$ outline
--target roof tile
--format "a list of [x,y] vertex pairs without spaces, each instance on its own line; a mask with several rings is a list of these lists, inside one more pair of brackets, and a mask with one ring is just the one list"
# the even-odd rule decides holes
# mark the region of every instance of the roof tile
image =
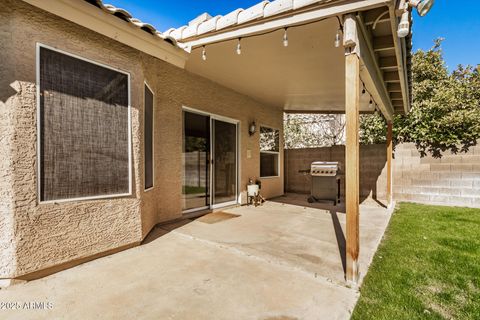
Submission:
[[148,23],[145,23],[140,20],[133,17],[126,9],[118,8],[110,4],[104,4],[102,0],[83,0],[99,8],[105,12],[113,15],[129,23],[138,28],[170,43],[177,47],[177,44],[175,38],[170,36],[173,30],[169,29],[170,33],[163,33],[159,31],[152,25]]
[[276,0],[272,2],[271,2],[265,6],[264,11],[264,17],[268,17],[293,9],[293,0]]

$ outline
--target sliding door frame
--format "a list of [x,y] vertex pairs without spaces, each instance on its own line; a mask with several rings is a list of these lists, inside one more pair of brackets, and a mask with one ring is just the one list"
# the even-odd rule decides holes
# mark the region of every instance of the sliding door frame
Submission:
[[[215,209],[235,205],[240,203],[240,190],[239,186],[241,169],[240,156],[241,145],[240,136],[240,121],[235,119],[211,113],[185,106],[182,107],[182,112],[189,112],[210,117],[209,118],[210,124],[210,148],[209,171],[209,205],[197,208],[194,208],[182,211],[183,214],[185,214],[208,209]],[[213,124],[214,120],[235,124],[236,128],[236,168],[235,191],[235,200],[218,204],[214,204],[214,192],[215,194],[214,185],[214,164],[211,162],[214,158],[214,126]],[[183,129],[182,136],[184,135],[184,127]],[[182,170],[186,170],[183,167]]]

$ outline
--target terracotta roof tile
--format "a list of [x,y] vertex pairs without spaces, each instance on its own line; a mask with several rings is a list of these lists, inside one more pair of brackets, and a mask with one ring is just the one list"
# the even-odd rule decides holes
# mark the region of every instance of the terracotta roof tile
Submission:
[[175,38],[169,35],[175,29],[171,29],[166,33],[161,32],[152,25],[148,23],[145,23],[138,19],[133,17],[126,9],[118,8],[110,4],[104,4],[102,0],[83,0],[99,8],[104,11],[117,17],[131,24],[136,27],[157,37],[170,43],[175,46],[177,46],[177,42]]

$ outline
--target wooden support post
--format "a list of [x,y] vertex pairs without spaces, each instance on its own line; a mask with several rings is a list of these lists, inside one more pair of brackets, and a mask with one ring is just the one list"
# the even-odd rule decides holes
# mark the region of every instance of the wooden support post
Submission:
[[359,116],[360,94],[360,63],[357,54],[352,53],[345,55],[346,79],[346,106],[346,151],[345,164],[346,206],[346,281],[355,283],[358,281],[359,269],[358,263],[359,251]]
[[388,121],[387,124],[387,134],[386,138],[387,150],[387,191],[386,193],[387,197],[387,201],[389,208],[392,204],[393,199],[392,194],[392,164],[393,148],[392,137],[393,135],[392,130],[393,128],[392,121]]

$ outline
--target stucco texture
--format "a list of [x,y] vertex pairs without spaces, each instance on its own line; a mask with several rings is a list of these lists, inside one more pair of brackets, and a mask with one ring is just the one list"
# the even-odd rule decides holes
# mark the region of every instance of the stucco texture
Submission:
[[[14,72],[11,47],[3,46],[0,52],[2,60],[0,67],[0,271],[1,269],[0,277],[4,274],[13,274],[16,265],[15,254],[15,248],[13,238],[13,199],[11,195],[13,187],[13,166],[11,150],[12,146],[14,122],[13,116],[11,110],[16,101],[14,89],[10,87],[7,76]],[[11,39],[12,25],[11,20],[12,10],[9,8],[2,8],[0,12],[0,44],[10,43]]]
[[[248,136],[248,123],[254,120],[258,123],[282,129],[282,111],[264,106],[252,99],[105,37],[19,1],[8,0],[0,8],[0,41],[10,44],[0,52],[1,65],[0,70],[0,100],[2,104],[0,112],[0,214],[0,245],[1,249],[0,278],[16,278],[47,268],[140,242],[156,223],[180,217],[182,213],[181,199],[182,179],[182,107],[184,106],[240,120],[240,190],[246,189],[248,177],[259,177],[259,135]],[[131,102],[133,169],[132,196],[114,199],[38,204],[36,165],[37,167],[36,66],[36,46],[37,42],[128,72],[131,76]],[[155,93],[154,160],[154,188],[146,193],[143,189],[143,88],[145,80]],[[271,197],[283,194],[283,176],[263,182],[264,195]],[[252,150],[252,157],[247,160],[246,149]],[[281,163],[283,173],[283,155]]]

